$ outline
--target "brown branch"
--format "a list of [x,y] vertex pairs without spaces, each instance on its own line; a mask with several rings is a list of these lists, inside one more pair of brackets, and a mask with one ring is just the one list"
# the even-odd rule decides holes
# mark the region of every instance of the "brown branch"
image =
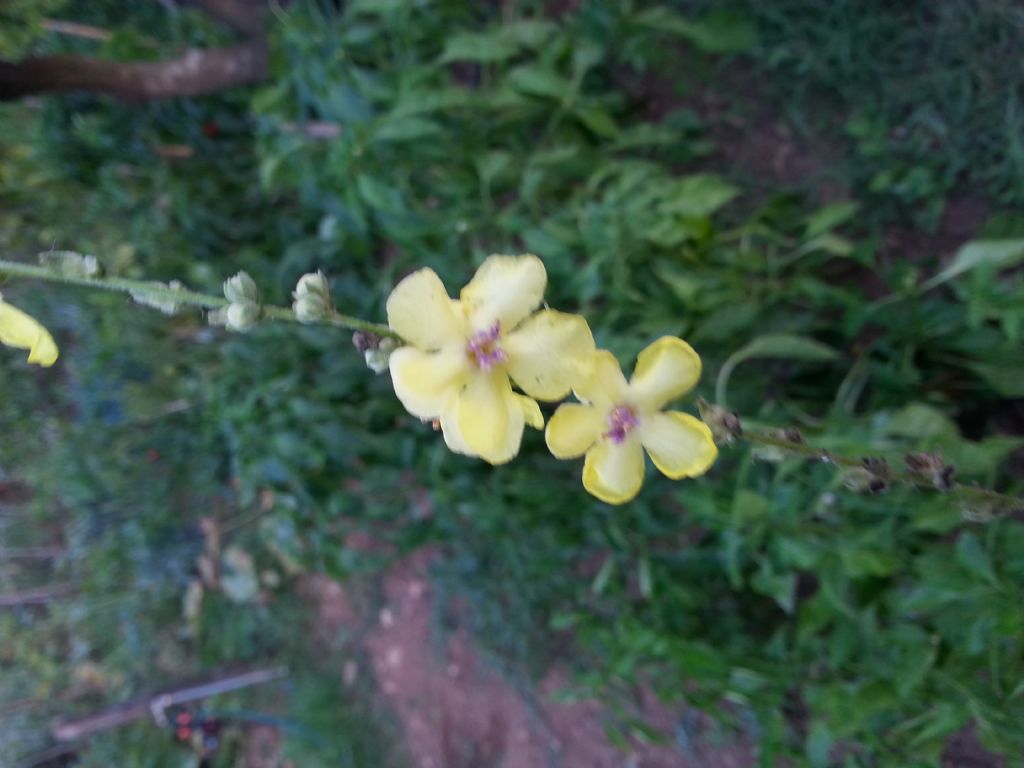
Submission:
[[159,724],[167,708],[242,689],[250,686],[263,684],[284,678],[288,673],[284,666],[255,670],[209,679],[195,684],[180,686],[155,695],[145,695],[129,700],[97,713],[71,720],[56,723],[52,728],[52,736],[59,741],[74,741],[98,732],[118,727],[144,717],[154,717]]
[[111,39],[112,34],[109,30],[90,25],[55,19],[43,19],[41,25],[44,30],[49,32],[105,42]]
[[252,40],[244,44],[207,50],[191,49],[178,58],[156,62],[123,62],[77,56],[56,56],[28,58],[16,63],[0,61],[0,101],[11,100],[38,93],[81,91],[105,94],[129,101],[137,101],[202,95],[262,81],[268,76],[268,53],[264,40]]

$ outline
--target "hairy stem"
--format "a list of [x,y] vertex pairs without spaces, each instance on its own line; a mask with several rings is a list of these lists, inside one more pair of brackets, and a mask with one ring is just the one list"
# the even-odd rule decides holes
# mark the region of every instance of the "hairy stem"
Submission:
[[[153,299],[208,309],[222,309],[230,303],[224,297],[186,290],[176,290],[159,283],[115,277],[75,277],[67,276],[46,267],[5,260],[0,260],[0,275],[40,280],[74,286],[146,296]],[[385,337],[401,340],[399,336],[386,325],[374,323],[335,312],[320,323],[356,331],[363,331]],[[292,308],[269,305],[263,305],[262,319],[298,323]]]

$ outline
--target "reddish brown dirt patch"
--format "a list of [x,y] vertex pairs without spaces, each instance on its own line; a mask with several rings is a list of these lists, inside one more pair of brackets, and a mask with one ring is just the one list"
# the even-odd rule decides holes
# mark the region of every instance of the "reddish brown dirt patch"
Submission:
[[[384,581],[385,603],[363,643],[380,689],[401,724],[415,768],[619,768],[624,765],[642,768],[743,768],[755,764],[749,750],[739,746],[721,750],[698,744],[692,755],[685,755],[670,741],[664,745],[634,744],[627,755],[613,745],[604,732],[608,711],[597,701],[561,702],[557,699],[569,678],[559,670],[551,671],[539,686],[512,683],[491,665],[462,627],[445,633],[435,627],[436,607],[428,576],[430,553],[421,551],[392,567]],[[653,726],[660,726],[671,736],[678,713],[645,694],[638,714]]]

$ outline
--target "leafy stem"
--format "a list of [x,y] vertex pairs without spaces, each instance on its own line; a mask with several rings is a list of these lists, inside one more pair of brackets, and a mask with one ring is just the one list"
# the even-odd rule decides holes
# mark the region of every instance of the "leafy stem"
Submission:
[[797,430],[750,431],[743,429],[733,435],[755,446],[777,449],[785,454],[827,462],[851,472],[860,473],[865,481],[865,489],[871,492],[882,492],[891,485],[901,484],[923,489],[928,488],[956,497],[966,504],[981,505],[983,518],[988,513],[1011,513],[1024,510],[1024,500],[989,489],[953,482],[951,478],[953,468],[943,463],[939,454],[907,454],[905,458],[907,468],[892,467],[884,458],[872,456],[852,457],[808,445]]

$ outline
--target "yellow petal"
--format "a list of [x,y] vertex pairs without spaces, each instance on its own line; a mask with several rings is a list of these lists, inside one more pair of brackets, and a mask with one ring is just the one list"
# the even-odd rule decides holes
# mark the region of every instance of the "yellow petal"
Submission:
[[452,403],[468,377],[471,370],[467,359],[461,347],[451,347],[435,352],[425,352],[412,347],[402,347],[392,353],[389,360],[389,366],[395,391],[406,410],[423,420],[438,418]]
[[644,473],[644,458],[643,449],[638,439],[632,436],[618,444],[608,439],[601,440],[587,452],[583,472],[583,484],[588,492],[607,503],[616,505],[628,502],[636,496],[642,485]]
[[29,350],[28,362],[45,367],[51,367],[58,358],[59,352],[56,343],[45,327],[29,315],[11,305],[0,301],[0,343],[12,347]]
[[468,329],[457,302],[449,298],[441,280],[432,269],[423,268],[407,276],[392,291],[388,299],[386,308],[390,327],[410,344],[424,350],[434,350],[456,343],[464,344],[469,334]]
[[544,429],[544,418],[537,402],[533,398],[516,393],[512,393],[519,403],[524,415],[525,423],[532,428],[537,429]]
[[631,399],[645,411],[656,411],[672,400],[691,390],[699,379],[701,371],[701,360],[689,344],[675,337],[665,336],[652,343],[639,354],[634,374],[630,382]]
[[477,457],[477,455],[468,445],[459,430],[457,422],[455,405],[457,401],[453,400],[451,404],[441,416],[439,420],[444,439],[447,446],[453,452],[464,455]]
[[625,400],[628,390],[628,386],[617,360],[608,350],[597,350],[591,357],[582,378],[573,385],[574,392],[580,399],[598,406],[606,410],[610,407],[621,403]]
[[503,347],[508,357],[507,370],[519,387],[530,396],[544,400],[560,400],[570,392],[574,384],[582,379],[588,372],[590,357],[595,352],[595,343],[587,322],[582,316],[543,309],[528,319],[504,340]]
[[550,451],[556,458],[563,459],[575,458],[587,452],[600,437],[607,425],[604,411],[594,406],[586,404],[562,404],[556,411],[549,422],[545,435],[547,445]]
[[472,328],[477,331],[491,327],[495,322],[499,322],[505,332],[512,330],[540,305],[546,284],[546,271],[540,259],[533,255],[512,256],[504,255],[492,255],[484,261],[469,284],[462,291],[460,297]]
[[524,409],[512,390],[507,375],[499,372],[471,376],[457,398],[455,405],[455,418],[458,433],[466,446],[475,454],[492,464],[502,464],[511,460],[519,452],[525,421]]
[[645,415],[639,427],[640,440],[650,455],[656,467],[664,474],[672,479],[697,476],[706,472],[717,458],[717,449],[708,426],[690,414],[674,411]]

